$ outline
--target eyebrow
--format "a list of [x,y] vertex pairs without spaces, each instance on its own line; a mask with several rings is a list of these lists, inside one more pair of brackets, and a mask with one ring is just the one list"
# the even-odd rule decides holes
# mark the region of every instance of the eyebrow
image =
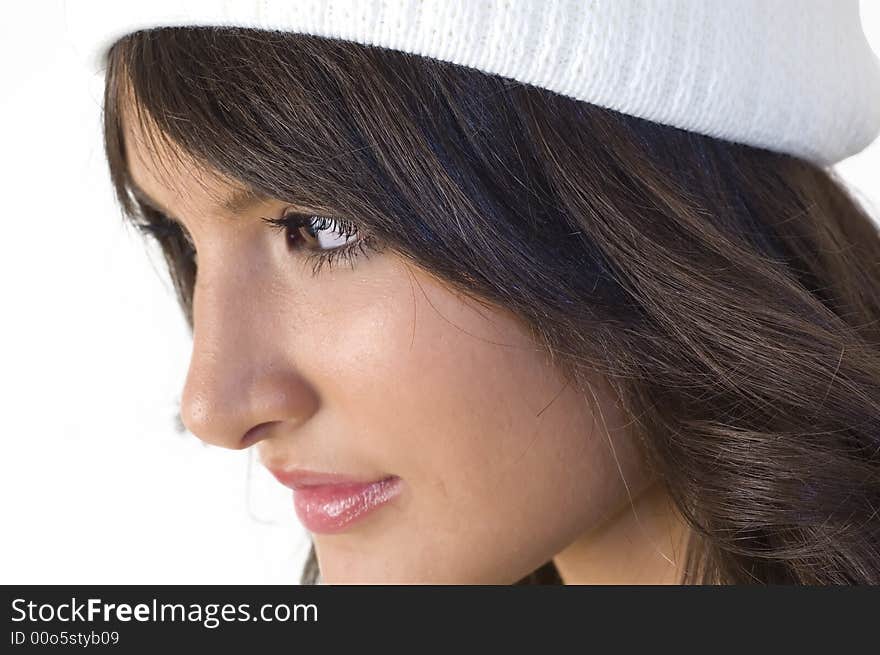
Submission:
[[[236,188],[218,203],[218,207],[229,216],[242,213],[260,204],[268,202],[270,198],[254,190],[246,188]],[[143,190],[131,177],[127,176],[127,185],[137,199],[163,214],[170,220],[180,222],[177,218],[162,205]]]

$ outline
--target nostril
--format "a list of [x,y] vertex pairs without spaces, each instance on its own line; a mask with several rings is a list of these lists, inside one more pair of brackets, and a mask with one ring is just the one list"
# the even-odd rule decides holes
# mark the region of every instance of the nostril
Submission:
[[243,449],[248,447],[259,441],[268,437],[268,432],[278,421],[271,421],[262,423],[253,427],[246,432],[239,442],[239,448]]

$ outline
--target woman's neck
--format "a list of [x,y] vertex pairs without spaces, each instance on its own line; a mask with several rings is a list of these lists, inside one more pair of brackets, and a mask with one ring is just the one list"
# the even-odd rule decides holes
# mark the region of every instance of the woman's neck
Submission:
[[555,556],[553,561],[565,584],[679,584],[683,574],[686,539],[688,531],[686,524],[661,486],[655,483],[646,489],[629,504],[599,527],[581,536]]

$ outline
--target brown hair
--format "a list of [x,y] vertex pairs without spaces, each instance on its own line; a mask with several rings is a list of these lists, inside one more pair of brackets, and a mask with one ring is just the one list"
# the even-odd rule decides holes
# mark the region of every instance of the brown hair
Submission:
[[[130,198],[120,122],[124,90],[132,90],[140,119],[199,162],[269,196],[333,209],[356,220],[395,252],[476,298],[509,308],[521,318],[574,384],[585,386],[589,371],[605,374],[632,420],[644,455],[692,529],[683,583],[880,583],[880,282],[880,240],[876,226],[833,172],[797,158],[649,122],[480,71],[402,52],[308,35],[235,28],[165,28],[137,32],[116,43],[109,55],[104,109],[105,147],[113,182],[124,213],[159,239],[188,319],[197,265],[192,250],[172,222]],[[560,583],[550,561],[520,583]],[[302,581],[314,582],[319,574],[313,548]]]

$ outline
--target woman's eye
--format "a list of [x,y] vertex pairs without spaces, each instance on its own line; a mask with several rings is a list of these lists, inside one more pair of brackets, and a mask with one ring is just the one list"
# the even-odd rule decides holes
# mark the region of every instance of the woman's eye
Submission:
[[352,221],[313,214],[291,211],[287,211],[279,218],[261,218],[267,223],[284,234],[289,249],[296,252],[303,251],[308,261],[314,262],[313,275],[326,263],[330,269],[335,261],[348,260],[353,267],[355,258],[360,254],[366,255],[368,250],[378,250],[375,239],[371,235],[361,236],[357,227]]
[[135,227],[142,233],[153,238],[161,244],[166,242],[175,241],[181,242],[194,254],[196,249],[193,241],[184,228],[177,222],[170,219],[160,212],[152,209],[141,209],[134,221]]
[[327,250],[345,246],[351,242],[357,240],[357,228],[349,222],[323,216],[292,212],[287,212],[281,219],[264,219],[272,225],[284,231],[290,245],[294,247],[301,245],[309,249]]

